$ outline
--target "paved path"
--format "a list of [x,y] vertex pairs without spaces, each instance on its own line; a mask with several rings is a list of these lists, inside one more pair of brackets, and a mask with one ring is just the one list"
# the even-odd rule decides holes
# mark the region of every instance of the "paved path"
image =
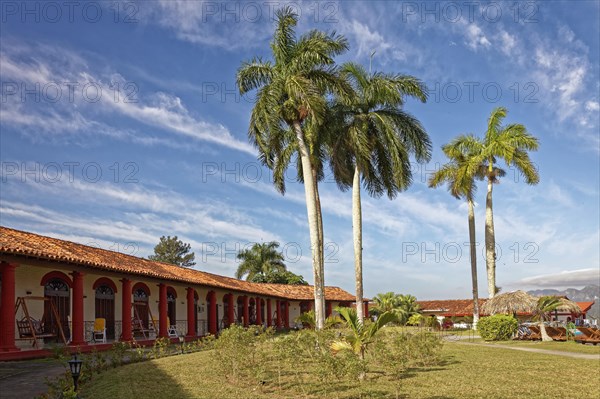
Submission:
[[502,345],[482,343],[473,343],[456,341],[455,343],[463,345],[470,345],[486,347],[499,348],[530,352],[552,355],[575,358],[581,359],[596,360],[600,360],[600,354],[587,354],[570,352],[550,350],[533,348],[525,347],[519,347],[506,345]]
[[39,360],[0,362],[0,399],[30,399],[47,392],[48,388],[45,382],[45,377],[52,378],[56,378],[64,372],[64,364],[54,360],[45,359],[47,360]]

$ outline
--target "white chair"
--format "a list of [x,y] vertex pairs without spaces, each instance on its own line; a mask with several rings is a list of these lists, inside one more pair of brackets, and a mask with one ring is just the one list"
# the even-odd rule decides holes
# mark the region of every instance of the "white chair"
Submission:
[[178,333],[175,325],[171,325],[170,320],[170,318],[167,318],[168,332],[168,336],[172,338],[176,338],[180,335]]
[[102,343],[106,343],[106,319],[104,318],[96,318],[94,323],[94,327],[92,337],[93,341],[96,342],[98,338]]

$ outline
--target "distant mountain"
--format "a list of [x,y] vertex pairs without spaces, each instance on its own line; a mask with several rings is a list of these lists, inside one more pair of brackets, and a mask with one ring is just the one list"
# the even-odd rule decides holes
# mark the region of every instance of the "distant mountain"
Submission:
[[555,295],[562,296],[566,296],[570,299],[577,302],[596,301],[596,302],[590,310],[587,315],[592,318],[596,319],[600,319],[600,300],[595,298],[600,297],[600,285],[589,285],[580,290],[573,288],[569,288],[564,290],[548,289],[532,290],[528,291],[529,294],[537,296]]

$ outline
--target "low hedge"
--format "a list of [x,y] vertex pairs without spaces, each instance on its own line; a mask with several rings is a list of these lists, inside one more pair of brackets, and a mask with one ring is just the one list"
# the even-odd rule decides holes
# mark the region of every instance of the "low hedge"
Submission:
[[481,318],[477,325],[477,329],[481,338],[487,341],[496,341],[509,340],[517,330],[518,326],[517,320],[511,316],[498,314],[496,315]]

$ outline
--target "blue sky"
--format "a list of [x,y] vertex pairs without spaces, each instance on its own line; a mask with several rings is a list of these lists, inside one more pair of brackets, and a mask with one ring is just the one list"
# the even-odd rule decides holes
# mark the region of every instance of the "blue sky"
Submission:
[[[147,257],[161,235],[176,235],[193,246],[199,269],[232,276],[236,267],[235,252],[254,242],[277,239],[284,249],[289,269],[312,281],[303,186],[294,182],[295,171],[290,169],[288,192],[282,197],[272,187],[269,171],[260,165],[246,135],[253,96],[242,98],[236,92],[235,73],[241,62],[257,54],[268,59],[273,10],[283,2],[210,2],[169,0],[146,2],[2,2],[1,16],[0,77],[2,88],[0,117],[2,176],[0,197],[1,225]],[[413,164],[414,184],[394,200],[363,198],[365,291],[367,296],[386,291],[410,293],[421,299],[468,298],[470,291],[466,205],[441,189],[428,189],[426,179],[444,160],[439,147],[461,133],[483,134],[488,115],[495,106],[508,107],[507,123],[523,123],[540,141],[540,150],[532,155],[542,177],[539,186],[527,186],[513,169],[494,190],[494,207],[498,252],[497,283],[505,289],[575,286],[598,282],[600,265],[599,162],[600,151],[599,8],[598,1],[501,3],[497,2],[352,2],[290,2],[300,13],[299,33],[312,28],[337,31],[348,38],[351,49],[337,60],[367,64],[374,49],[373,70],[410,74],[423,79],[431,94],[426,105],[409,100],[405,107],[422,121],[434,144],[433,159],[426,165]],[[350,192],[340,192],[329,177],[321,185],[326,243],[326,283],[354,291]],[[480,295],[487,296],[483,253],[484,185],[479,186],[476,211]]]

